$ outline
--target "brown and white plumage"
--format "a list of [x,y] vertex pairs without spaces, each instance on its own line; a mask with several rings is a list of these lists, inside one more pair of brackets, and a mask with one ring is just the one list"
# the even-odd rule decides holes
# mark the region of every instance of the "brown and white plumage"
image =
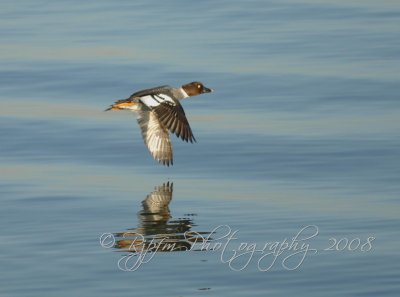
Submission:
[[172,104],[168,102],[163,102],[158,106],[154,108],[154,111],[162,125],[167,128],[170,132],[175,134],[178,137],[187,142],[196,142],[195,138],[193,135],[191,128],[185,115],[185,113],[180,103],[176,101],[176,104]]
[[138,123],[141,129],[144,142],[149,150],[154,159],[163,164],[168,166],[173,164],[173,157],[172,144],[169,135],[169,131],[187,142],[194,142],[196,141],[182,106],[179,101],[185,98],[198,95],[204,93],[212,92],[212,90],[205,87],[201,82],[193,82],[184,85],[180,88],[175,88],[168,86],[161,86],[136,92],[126,99],[116,101],[108,110],[119,110],[124,109],[134,111],[138,114]]
[[143,211],[147,214],[157,214],[162,213],[168,211],[169,214],[168,205],[172,199],[173,187],[173,183],[166,182],[160,186],[155,187],[154,191],[147,195],[146,199],[142,201]]
[[138,117],[137,121],[141,129],[143,139],[145,144],[148,148],[150,152],[154,159],[165,165],[173,164],[173,155],[172,146],[168,131],[159,121],[155,112],[148,110],[142,111],[144,110],[138,112]]

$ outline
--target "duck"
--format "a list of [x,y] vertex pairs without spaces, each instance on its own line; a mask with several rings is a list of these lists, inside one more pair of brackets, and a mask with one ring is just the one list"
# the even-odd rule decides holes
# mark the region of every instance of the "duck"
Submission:
[[173,149],[170,134],[174,134],[184,141],[192,143],[196,141],[191,128],[180,101],[186,98],[213,92],[213,89],[204,86],[204,84],[198,81],[194,81],[183,85],[180,87],[172,87],[167,85],[141,90],[132,94],[129,98],[118,100],[104,111],[115,110],[128,110],[136,113],[138,122],[143,140],[153,158],[162,165],[168,166],[173,165]]

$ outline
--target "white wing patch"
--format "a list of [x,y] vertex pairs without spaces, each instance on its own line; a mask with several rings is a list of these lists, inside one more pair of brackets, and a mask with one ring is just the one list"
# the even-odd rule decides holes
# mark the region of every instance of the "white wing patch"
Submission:
[[161,163],[168,166],[173,163],[173,159],[172,146],[168,131],[166,128],[162,127],[156,115],[153,111],[143,110],[139,112],[138,121],[140,127],[142,131],[142,136],[145,143],[154,159]]
[[159,94],[155,95],[148,95],[141,97],[140,96],[140,101],[145,105],[149,107],[155,107],[159,105],[163,102],[168,101],[175,104],[172,98],[165,94]]

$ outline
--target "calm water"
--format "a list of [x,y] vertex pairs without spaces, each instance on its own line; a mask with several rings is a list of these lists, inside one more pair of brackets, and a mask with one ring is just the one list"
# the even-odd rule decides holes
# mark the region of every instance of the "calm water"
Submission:
[[[294,1],[142,1],[26,1],[0,1],[0,185],[0,296],[145,296],[397,296],[400,289],[400,132],[400,3],[396,1]],[[173,168],[164,168],[153,161],[143,144],[134,116],[127,112],[102,112],[114,99],[128,97],[134,90],[164,84],[179,85],[198,79],[217,91],[183,102],[198,144],[188,144],[173,138],[175,158]],[[151,196],[163,197],[155,210],[142,201]],[[165,243],[181,247],[174,252],[160,251]],[[292,245],[280,254],[276,248],[286,240]],[[159,252],[150,254],[152,240],[159,243]],[[146,262],[136,269],[133,265],[139,258]]]

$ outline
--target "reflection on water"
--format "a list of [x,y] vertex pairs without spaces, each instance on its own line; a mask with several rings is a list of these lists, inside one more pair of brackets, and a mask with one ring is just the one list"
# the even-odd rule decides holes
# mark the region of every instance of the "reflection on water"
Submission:
[[116,240],[115,248],[131,252],[140,252],[144,251],[161,252],[184,251],[190,250],[193,244],[207,240],[209,232],[200,232],[191,230],[195,225],[192,218],[196,214],[188,214],[182,218],[173,218],[170,211],[169,206],[172,199],[173,191],[173,183],[167,182],[155,188],[142,202],[142,210],[138,212],[139,225],[135,228],[122,232],[114,233]]

